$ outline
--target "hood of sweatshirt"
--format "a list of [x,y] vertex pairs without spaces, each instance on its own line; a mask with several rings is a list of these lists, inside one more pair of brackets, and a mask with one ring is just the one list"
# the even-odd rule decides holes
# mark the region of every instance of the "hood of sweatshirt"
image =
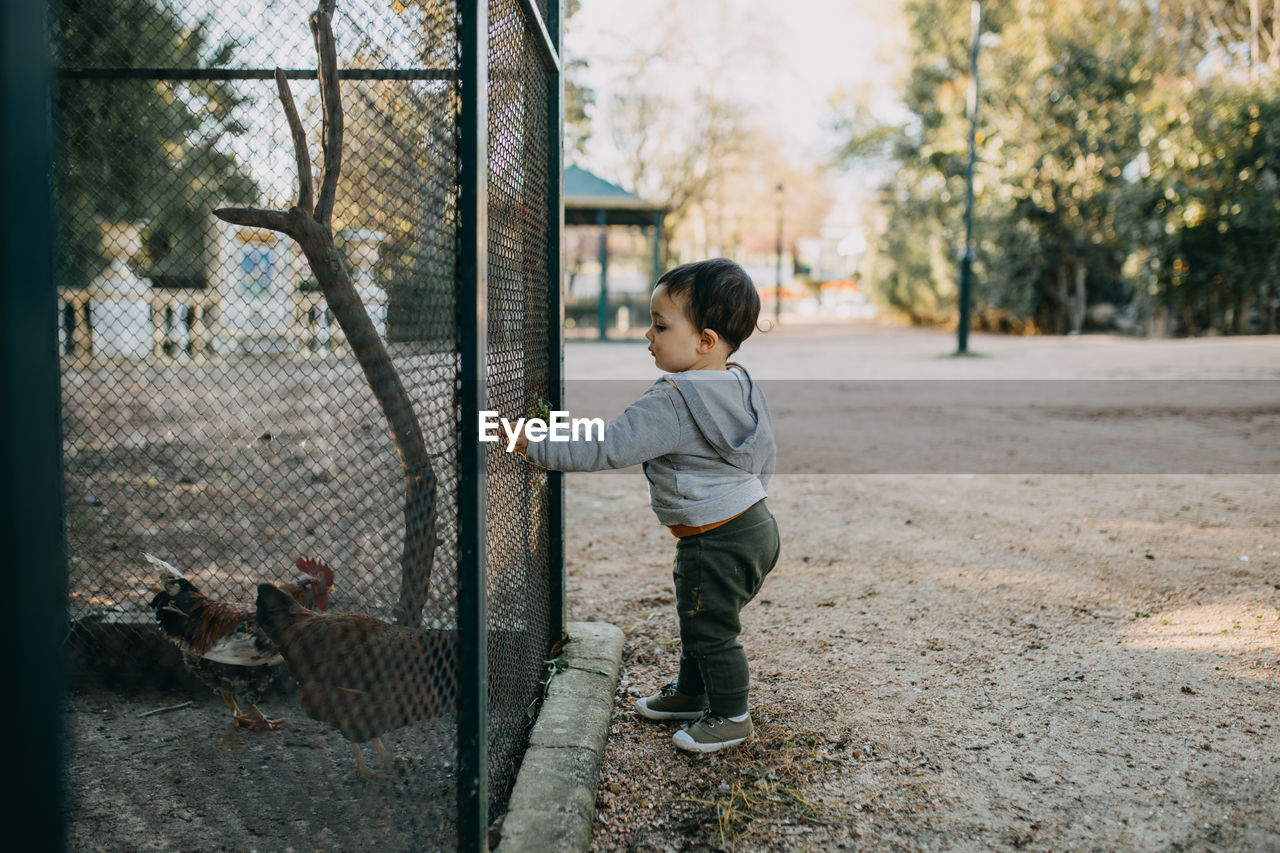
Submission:
[[741,365],[729,363],[727,370],[698,370],[669,374],[664,377],[680,394],[705,440],[728,464],[754,474],[760,473],[772,453],[773,431],[771,419],[763,392]]

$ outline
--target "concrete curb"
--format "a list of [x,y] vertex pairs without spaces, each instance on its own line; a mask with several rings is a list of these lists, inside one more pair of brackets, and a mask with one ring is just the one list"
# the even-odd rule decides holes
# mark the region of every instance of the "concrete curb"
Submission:
[[591,841],[599,770],[607,738],[622,655],[623,635],[618,627],[604,622],[570,622],[566,628],[570,639],[563,650],[563,669],[553,677],[526,752],[501,827],[497,848],[503,853],[526,851],[588,851]]

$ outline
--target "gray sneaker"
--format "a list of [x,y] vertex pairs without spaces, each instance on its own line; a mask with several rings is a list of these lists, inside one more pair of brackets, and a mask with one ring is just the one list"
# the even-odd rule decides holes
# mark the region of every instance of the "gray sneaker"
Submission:
[[640,715],[652,720],[698,720],[709,705],[706,695],[692,696],[679,692],[675,684],[667,684],[656,694],[636,700],[635,707]]
[[698,721],[675,733],[673,738],[675,746],[683,750],[704,753],[714,752],[743,743],[753,732],[753,725],[749,716],[745,720],[738,722],[711,713],[707,710]]

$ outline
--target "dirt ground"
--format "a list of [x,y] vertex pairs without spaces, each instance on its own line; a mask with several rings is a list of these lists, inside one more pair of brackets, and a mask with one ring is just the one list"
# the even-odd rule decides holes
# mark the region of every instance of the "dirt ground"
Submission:
[[[781,561],[742,619],[753,675],[754,742],[710,757],[681,754],[670,741],[675,725],[648,722],[631,711],[634,700],[671,680],[679,654],[670,578],[673,539],[653,522],[641,476],[570,474],[568,486],[570,611],[574,618],[613,620],[627,632],[623,675],[601,778],[592,850],[1280,850],[1280,479],[1274,474],[1042,474],[1028,470],[1005,474],[780,474],[768,497],[784,537]],[[1143,341],[1114,338],[976,338],[974,359],[946,358],[951,339],[939,333],[865,326],[850,334],[822,327],[785,329],[743,348],[742,359],[761,377],[783,379],[1272,379],[1280,377],[1280,340]],[[1210,430],[1198,444],[1206,454],[1246,432],[1270,472],[1280,452],[1280,412],[1273,399]],[[577,360],[569,349],[570,379],[605,378],[597,360]],[[776,418],[778,431],[809,429],[802,417]],[[1143,423],[1153,441],[1177,419]],[[804,434],[820,446],[830,434]]]
[[[1056,476],[902,477],[781,476],[769,498],[784,535],[783,557],[758,599],[744,612],[744,642],[751,658],[757,746],[708,758],[679,754],[669,740],[675,727],[647,722],[630,711],[633,700],[671,680],[678,654],[669,579],[670,537],[645,525],[593,533],[571,551],[571,612],[616,622],[626,630],[625,672],[603,770],[593,850],[829,849],[1280,850],[1280,485],[1274,477]],[[642,489],[575,476],[571,519],[600,513],[642,519],[648,510]]]
[[[640,720],[631,703],[670,680],[678,653],[670,570],[675,541],[653,518],[640,472],[567,476],[569,619],[613,621],[626,631],[624,667],[597,799],[593,850],[1280,850],[1280,406],[1272,382],[1259,383],[1260,401],[1180,418],[1178,400],[1090,440],[1110,436],[1107,461],[1070,474],[1039,471],[1034,456],[1002,468],[961,470],[943,453],[926,472],[816,473],[826,445],[841,440],[839,428],[796,407],[774,412],[776,429],[810,451],[773,480],[769,501],[784,536],[781,562],[744,616],[744,641],[752,663],[755,740],[736,750],[695,758],[672,747],[673,726]],[[79,691],[72,696],[68,774],[72,804],[71,847],[78,850],[425,849],[448,846],[448,829],[415,824],[409,797],[453,795],[448,726],[389,737],[404,766],[397,783],[374,787],[355,781],[350,747],[330,729],[303,716],[291,696],[272,697],[268,713],[290,716],[284,737],[233,730],[221,702],[198,686],[193,690]],[[868,325],[794,325],[747,342],[740,359],[765,380],[1280,380],[1280,338],[1133,341],[1115,337],[970,339],[976,358],[949,358],[954,339],[942,333]],[[642,343],[567,343],[568,380],[644,380],[654,374]],[[1177,452],[1204,455],[1123,474],[1124,442],[1185,438],[1189,421],[1199,426]],[[1062,422],[1066,432],[1116,424],[1120,415],[1096,412]],[[254,793],[284,783],[296,795],[264,799]],[[192,772],[192,751],[212,757]],[[143,716],[191,697],[194,704]]]

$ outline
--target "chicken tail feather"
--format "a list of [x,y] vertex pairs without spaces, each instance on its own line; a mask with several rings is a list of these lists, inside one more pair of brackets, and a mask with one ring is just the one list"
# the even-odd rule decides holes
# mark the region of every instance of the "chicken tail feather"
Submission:
[[171,564],[149,553],[144,552],[144,558],[158,570],[162,581],[185,578],[184,574]]

